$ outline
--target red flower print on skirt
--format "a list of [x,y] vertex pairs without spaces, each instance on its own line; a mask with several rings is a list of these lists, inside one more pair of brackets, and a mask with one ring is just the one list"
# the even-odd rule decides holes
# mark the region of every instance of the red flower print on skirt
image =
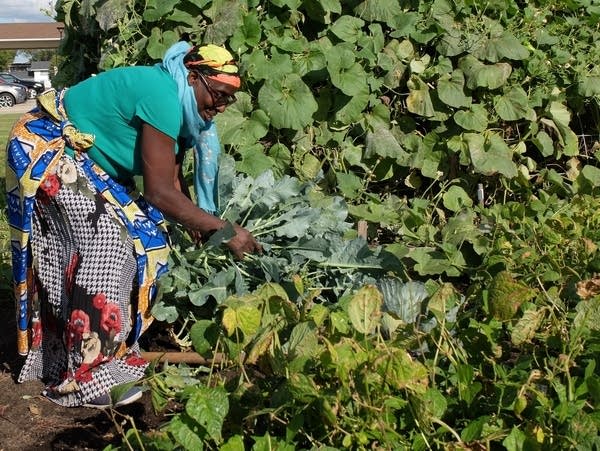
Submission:
[[143,366],[145,365],[149,362],[136,354],[132,354],[125,358],[125,363],[132,366]]
[[120,310],[118,305],[110,303],[106,303],[102,309],[101,316],[101,322],[100,326],[106,333],[112,336],[118,334],[121,330],[121,319]]
[[60,188],[60,179],[54,174],[50,174],[41,182],[40,187],[48,196],[53,197],[59,192]]
[[90,333],[90,321],[89,317],[85,311],[78,309],[72,311],[70,320],[67,329],[67,345],[70,349],[75,341],[81,341],[84,333]]
[[102,293],[98,293],[94,296],[93,300],[93,304],[96,309],[101,310],[103,309],[107,302],[106,294]]
[[88,382],[92,381],[92,372],[91,367],[87,364],[83,363],[75,372],[74,375],[74,379],[78,382]]

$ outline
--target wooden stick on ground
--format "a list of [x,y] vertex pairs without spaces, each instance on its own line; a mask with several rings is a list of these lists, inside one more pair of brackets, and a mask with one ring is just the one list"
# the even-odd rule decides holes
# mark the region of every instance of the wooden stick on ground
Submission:
[[202,365],[208,365],[212,363],[219,363],[223,361],[223,354],[217,354],[211,359],[206,359],[197,353],[195,352],[141,352],[141,357],[149,361],[159,360],[157,362],[184,363]]

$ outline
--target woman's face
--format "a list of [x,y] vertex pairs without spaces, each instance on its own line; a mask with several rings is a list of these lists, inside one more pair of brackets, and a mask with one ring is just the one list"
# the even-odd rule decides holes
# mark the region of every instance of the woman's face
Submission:
[[198,111],[203,120],[208,121],[212,120],[216,114],[224,111],[226,107],[235,101],[234,93],[238,90],[232,86],[207,77],[197,72],[190,72],[189,83],[193,87],[198,107]]

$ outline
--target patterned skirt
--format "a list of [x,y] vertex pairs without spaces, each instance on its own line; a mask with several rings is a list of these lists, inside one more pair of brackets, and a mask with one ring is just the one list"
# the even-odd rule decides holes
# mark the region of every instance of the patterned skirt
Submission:
[[143,377],[147,364],[139,355],[138,339],[152,320],[150,309],[156,295],[156,280],[166,271],[169,246],[162,215],[144,200],[112,179],[82,152],[72,157],[64,153],[64,141],[60,138],[64,125],[57,122],[37,108],[22,117],[14,127],[7,148],[7,195],[13,259],[13,274],[18,317],[18,351],[27,356],[18,381],[41,379],[46,383],[45,395],[54,402],[69,407],[80,406],[107,392],[116,385],[136,381]]

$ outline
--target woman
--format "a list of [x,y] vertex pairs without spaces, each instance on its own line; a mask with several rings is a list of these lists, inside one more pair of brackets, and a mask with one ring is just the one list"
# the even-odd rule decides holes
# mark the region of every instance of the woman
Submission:
[[[23,116],[14,126],[7,148],[7,191],[15,289],[18,309],[18,352],[27,356],[18,381],[40,378],[46,381],[45,397],[64,406],[110,407],[110,389],[117,385],[140,380],[148,363],[139,357],[138,339],[151,323],[150,307],[156,295],[156,280],[166,271],[169,247],[163,215],[187,228],[198,239],[226,226],[217,216],[216,182],[219,142],[212,118],[233,102],[241,83],[231,53],[218,46],[193,47],[182,41],[169,48],[161,64],[150,67],[117,68],[97,75],[59,93],[50,90],[38,97],[38,107]],[[262,251],[259,245],[248,231],[234,224],[234,237],[226,244],[239,259],[246,253]],[[187,148],[194,148],[195,164],[194,184],[198,206],[191,201],[181,174],[181,163]],[[117,400],[116,406],[133,402],[142,395],[135,386]],[[132,176],[143,175],[144,197],[133,193]]]

